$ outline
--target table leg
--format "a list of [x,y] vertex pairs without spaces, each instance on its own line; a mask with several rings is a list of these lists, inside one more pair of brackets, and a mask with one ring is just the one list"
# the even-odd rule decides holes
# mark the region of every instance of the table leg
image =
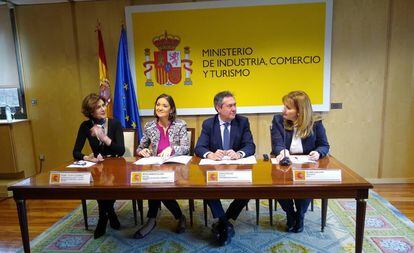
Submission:
[[30,252],[30,245],[28,229],[27,216],[26,205],[25,200],[19,199],[15,199],[16,204],[18,213],[19,222],[21,233],[22,240],[24,251],[25,253]]
[[364,199],[356,199],[357,203],[356,210],[356,225],[355,252],[357,253],[361,253],[363,248],[364,230],[365,223],[366,205],[366,200]]
[[328,199],[322,199],[321,202],[322,209],[321,216],[321,231],[324,232],[324,229],[326,225],[327,211],[328,203]]
[[88,223],[87,208],[86,200],[84,199],[81,200],[82,204],[83,215],[84,221],[85,229],[88,230]]

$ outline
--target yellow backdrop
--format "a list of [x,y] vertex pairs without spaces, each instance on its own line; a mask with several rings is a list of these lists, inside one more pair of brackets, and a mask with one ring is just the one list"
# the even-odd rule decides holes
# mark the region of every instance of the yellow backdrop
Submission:
[[331,16],[327,2],[309,3],[299,3],[279,4],[275,1],[265,1],[266,5],[244,6],[221,6],[219,2],[214,5],[210,2],[127,7],[128,33],[132,67],[131,71],[135,74],[139,108],[144,115],[152,113],[155,98],[163,92],[172,95],[181,114],[204,114],[214,112],[212,105],[213,96],[219,91],[230,90],[235,94],[240,113],[274,112],[280,110],[281,97],[290,91],[300,89],[308,93],[316,110],[329,110],[330,34]]

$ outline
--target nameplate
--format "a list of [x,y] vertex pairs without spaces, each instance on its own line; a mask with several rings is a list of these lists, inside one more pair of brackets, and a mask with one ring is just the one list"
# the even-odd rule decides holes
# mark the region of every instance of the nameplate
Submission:
[[131,173],[130,182],[131,184],[150,183],[174,183],[175,181],[175,171],[132,171]]
[[293,181],[342,181],[341,173],[341,169],[333,169],[313,170],[294,169],[292,170],[293,176]]
[[55,171],[51,171],[50,174],[49,184],[89,184],[92,180],[91,172],[69,172]]
[[208,183],[230,183],[228,182],[235,183],[233,182],[251,183],[252,181],[252,171],[250,170],[227,170],[223,171],[207,171],[207,176],[206,174],[207,182]]

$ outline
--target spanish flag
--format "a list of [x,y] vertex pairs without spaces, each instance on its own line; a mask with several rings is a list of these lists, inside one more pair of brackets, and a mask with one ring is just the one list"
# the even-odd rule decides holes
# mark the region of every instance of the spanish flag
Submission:
[[106,79],[108,79],[107,72],[107,64],[106,59],[104,46],[101,32],[100,28],[100,24],[99,23],[97,27],[98,39],[98,58],[99,72],[99,76],[100,82],[102,82]]
[[98,61],[99,73],[100,93],[101,97],[105,98],[107,103],[107,116],[111,118],[112,116],[112,112],[111,95],[108,75],[108,71],[105,52],[102,36],[100,27],[99,23],[97,27],[98,39]]

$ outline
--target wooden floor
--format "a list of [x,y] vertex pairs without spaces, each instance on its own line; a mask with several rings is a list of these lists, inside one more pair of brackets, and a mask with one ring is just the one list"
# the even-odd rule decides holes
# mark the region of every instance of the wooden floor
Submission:
[[[27,202],[27,205],[30,239],[34,238],[44,231],[75,208],[80,205],[80,201],[57,201],[31,200]],[[16,248],[21,247],[21,241],[20,232],[15,202],[10,198],[0,200],[0,252],[15,252]],[[387,185],[375,185],[374,190],[389,201],[410,219],[414,222],[414,184],[389,184]]]

